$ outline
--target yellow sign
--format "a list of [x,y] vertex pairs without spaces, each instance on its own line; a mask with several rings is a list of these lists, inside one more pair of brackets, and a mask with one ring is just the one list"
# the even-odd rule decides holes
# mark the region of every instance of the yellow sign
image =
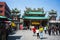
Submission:
[[12,27],[15,27],[16,25],[13,21],[11,24]]
[[38,22],[32,22],[32,24],[36,24],[34,25],[41,24]]

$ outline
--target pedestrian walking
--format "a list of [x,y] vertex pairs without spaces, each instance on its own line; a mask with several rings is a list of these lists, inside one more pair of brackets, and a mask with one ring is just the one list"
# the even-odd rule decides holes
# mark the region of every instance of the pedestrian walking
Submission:
[[33,31],[34,36],[36,32],[36,28],[35,27],[32,29]]
[[59,36],[60,34],[60,25],[59,27]]
[[42,40],[43,36],[43,26],[41,24],[39,27],[39,36]]
[[58,35],[58,27],[56,25],[56,35]]
[[54,27],[52,27],[52,30],[51,28],[52,31],[53,36],[54,34]]
[[48,27],[44,27],[45,34],[46,34],[47,28]]
[[51,27],[49,25],[48,30],[48,34],[51,35]]
[[39,30],[37,29],[36,31],[37,35],[37,40],[39,37]]
[[20,30],[23,30],[23,26],[24,25],[20,24]]
[[60,28],[59,30],[59,36],[60,34]]
[[54,28],[54,35],[58,34],[56,33],[57,31],[56,25]]

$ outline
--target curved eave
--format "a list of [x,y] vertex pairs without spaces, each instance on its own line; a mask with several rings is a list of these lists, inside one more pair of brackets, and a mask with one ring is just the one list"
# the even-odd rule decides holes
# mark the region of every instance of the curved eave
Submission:
[[39,12],[30,12],[25,14],[36,14],[45,15],[47,13]]
[[49,19],[49,17],[23,17],[23,19],[37,19],[42,20]]

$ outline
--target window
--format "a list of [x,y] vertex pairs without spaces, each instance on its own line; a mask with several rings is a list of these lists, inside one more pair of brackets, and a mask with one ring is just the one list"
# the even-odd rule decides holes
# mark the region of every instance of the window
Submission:
[[0,10],[0,13],[4,12]]
[[0,5],[0,8],[4,7],[2,6],[4,5]]

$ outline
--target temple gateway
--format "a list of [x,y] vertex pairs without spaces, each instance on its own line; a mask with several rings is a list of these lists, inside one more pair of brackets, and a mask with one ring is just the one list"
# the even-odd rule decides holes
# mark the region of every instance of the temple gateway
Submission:
[[42,12],[27,12],[29,13],[25,13],[23,17],[24,23],[24,27],[26,27],[30,28],[31,25],[31,27],[34,26],[37,28],[40,26],[38,25],[46,26],[48,22],[49,17],[46,17],[46,13]]

